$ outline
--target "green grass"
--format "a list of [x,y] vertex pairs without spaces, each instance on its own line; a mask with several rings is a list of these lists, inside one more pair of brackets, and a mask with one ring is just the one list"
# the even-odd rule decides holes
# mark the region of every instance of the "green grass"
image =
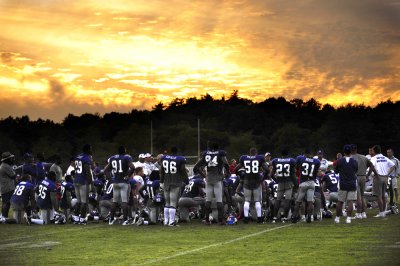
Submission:
[[0,265],[134,265],[146,263],[156,265],[295,265],[399,265],[400,247],[400,215],[391,215],[386,218],[373,218],[370,212],[370,218],[363,220],[353,220],[352,224],[345,224],[343,217],[341,224],[337,225],[330,219],[310,224],[303,223],[293,224],[267,224],[259,225],[252,223],[247,225],[223,226],[216,225],[206,226],[197,221],[174,228],[158,226],[129,226],[125,227],[118,225],[110,226],[104,223],[97,224],[93,223],[86,226],[68,225],[33,226],[0,224]]

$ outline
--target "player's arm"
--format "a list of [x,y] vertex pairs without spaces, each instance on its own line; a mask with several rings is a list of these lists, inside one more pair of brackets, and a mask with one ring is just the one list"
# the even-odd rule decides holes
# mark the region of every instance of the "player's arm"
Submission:
[[221,159],[222,163],[223,161],[223,166],[225,169],[225,177],[229,177],[230,176],[230,172],[228,160],[227,160],[226,156],[222,156]]
[[239,176],[238,173],[239,169],[243,168],[243,165],[240,161],[239,164],[235,167],[234,172],[237,176]]
[[163,186],[165,178],[165,170],[163,166],[163,161],[161,161],[160,177],[160,187],[162,191],[163,187]]
[[58,211],[57,196],[57,191],[55,190],[53,191],[51,191],[50,194],[50,198],[52,206],[55,211]]
[[195,174],[199,174],[204,178],[206,178],[206,174],[205,173],[202,169],[202,168],[204,165],[204,158],[202,157],[201,159],[197,161],[193,168],[193,173]]
[[90,164],[87,163],[83,165],[83,170],[85,173],[85,175],[87,179],[88,184],[92,184],[93,182],[93,176],[91,168],[91,164]]
[[105,174],[107,179],[110,180],[111,178],[111,166],[109,162],[104,168],[103,170]]
[[182,174],[183,182],[187,185],[189,182],[188,175],[188,171],[187,173],[185,163],[182,163],[180,167],[182,168],[180,170]]
[[264,161],[261,165],[261,166],[264,171],[265,174],[266,172],[267,176],[270,172],[270,170],[268,164],[265,162]]
[[35,210],[36,208],[35,192],[35,191],[33,187],[29,192],[29,198],[30,202],[31,210]]
[[369,159],[367,162],[367,167],[369,167],[369,169],[366,177],[367,177],[368,180],[370,176],[373,171],[375,178],[379,178],[379,175],[376,170],[373,164]]
[[240,182],[237,187],[235,193],[240,194],[243,186],[242,183],[243,182]]

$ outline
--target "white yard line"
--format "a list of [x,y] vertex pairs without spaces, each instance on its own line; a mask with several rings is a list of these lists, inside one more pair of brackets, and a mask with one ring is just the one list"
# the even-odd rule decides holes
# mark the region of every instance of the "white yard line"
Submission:
[[137,264],[133,264],[136,265],[146,265],[156,263],[167,260],[182,256],[200,251],[204,250],[209,248],[216,247],[228,244],[242,240],[249,238],[251,238],[262,234],[280,229],[282,229],[293,225],[294,224],[290,224],[286,225],[263,230],[258,232],[240,237],[226,241],[204,246],[202,247],[190,250],[177,253],[173,255],[155,259],[150,260],[143,263]]

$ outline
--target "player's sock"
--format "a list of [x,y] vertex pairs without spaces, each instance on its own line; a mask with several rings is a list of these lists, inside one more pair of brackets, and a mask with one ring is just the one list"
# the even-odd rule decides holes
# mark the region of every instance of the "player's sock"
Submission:
[[205,218],[206,222],[209,222],[209,218],[211,211],[211,202],[207,201],[205,204]]
[[45,222],[41,219],[37,219],[31,218],[32,225],[33,224],[43,225],[44,223]]
[[167,225],[169,222],[169,207],[165,207],[164,210],[164,225]]
[[255,205],[257,216],[258,218],[261,217],[262,210],[261,208],[261,204],[260,202],[256,202]]
[[243,209],[244,209],[244,217],[248,217],[249,215],[250,203],[246,201],[245,201]]
[[218,202],[217,204],[218,212],[218,222],[221,222],[219,223],[223,222],[224,212],[223,214],[224,210],[222,202]]
[[173,224],[175,220],[175,217],[176,209],[172,207],[173,208],[169,208],[169,224]]

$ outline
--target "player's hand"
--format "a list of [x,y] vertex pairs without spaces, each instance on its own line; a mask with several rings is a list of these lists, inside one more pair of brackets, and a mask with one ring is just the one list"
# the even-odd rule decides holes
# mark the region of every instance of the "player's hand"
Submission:
[[160,183],[160,189],[163,190],[164,190],[164,183]]

